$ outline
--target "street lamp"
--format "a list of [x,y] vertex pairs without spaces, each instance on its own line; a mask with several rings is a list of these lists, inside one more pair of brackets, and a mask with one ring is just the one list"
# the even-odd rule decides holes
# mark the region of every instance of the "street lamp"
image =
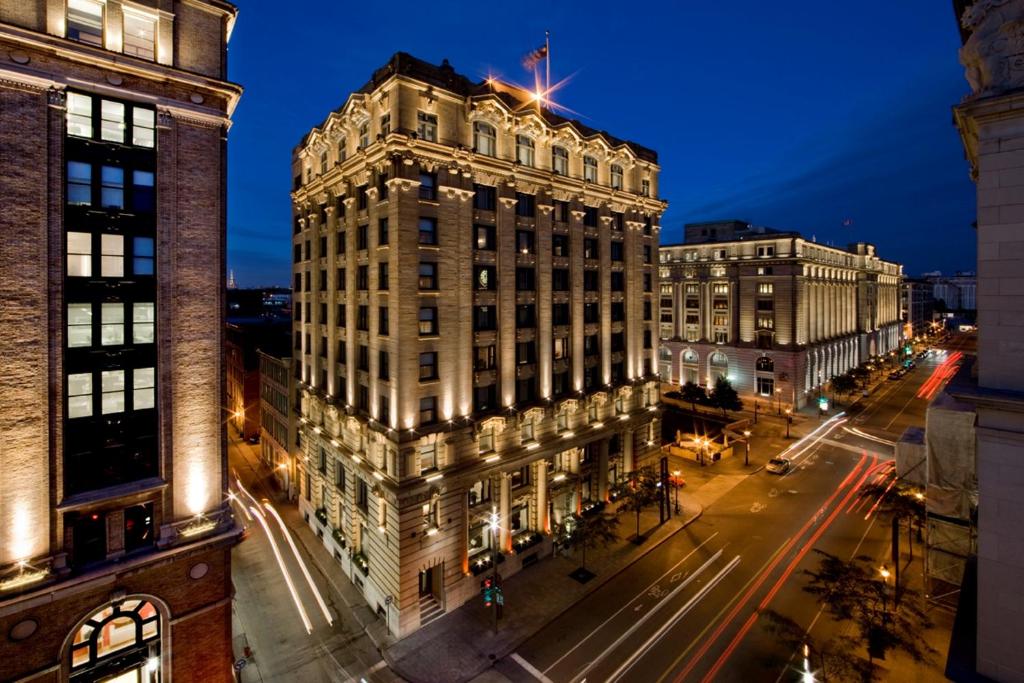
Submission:
[[749,440],[751,435],[751,430],[745,430],[743,433],[746,438],[745,447],[745,466],[749,466],[750,444]]
[[790,438],[790,426],[792,422],[792,417],[791,413],[792,413],[791,409],[787,408],[785,412],[786,412],[786,439]]
[[[499,577],[497,563],[497,555],[498,535],[500,517],[497,512],[496,507],[492,507],[492,511],[489,517],[488,525],[492,535],[492,543],[491,547],[492,565],[494,581],[493,584],[497,592],[499,583]],[[496,595],[494,599],[492,623],[493,631],[497,634],[498,602]]]
[[781,415],[781,398],[782,388],[776,388],[775,391],[777,399],[778,414]]
[[675,514],[679,514],[680,511],[678,494],[680,486],[680,481],[681,471],[676,469],[673,473],[675,490],[675,499],[674,503],[675,507]]
[[887,598],[888,586],[888,580],[890,576],[890,572],[886,565],[882,565],[879,571],[884,583],[882,595],[883,605],[883,610],[886,620],[888,620]]

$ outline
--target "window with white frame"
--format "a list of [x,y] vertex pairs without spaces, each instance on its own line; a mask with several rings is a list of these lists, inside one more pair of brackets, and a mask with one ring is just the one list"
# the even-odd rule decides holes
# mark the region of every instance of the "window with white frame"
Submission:
[[569,157],[567,148],[559,146],[552,146],[552,169],[557,174],[565,176],[569,175]]
[[92,234],[84,232],[67,232],[67,276],[72,277],[92,277]]
[[101,371],[101,408],[102,414],[122,413],[125,409],[125,370],[120,370]]
[[598,174],[598,163],[596,158],[589,156],[584,156],[583,162],[584,164],[584,180],[590,182],[596,183]]
[[417,117],[417,134],[420,139],[432,142],[436,142],[438,138],[438,117],[433,114],[429,114],[425,112],[418,112]]
[[338,148],[337,152],[338,156],[338,163],[342,163],[346,160],[347,156],[347,138],[343,137],[338,140]]
[[493,157],[497,154],[496,145],[496,132],[494,127],[485,122],[476,121],[473,125],[473,132],[474,136],[473,145],[477,153]]
[[101,346],[118,346],[124,344],[124,326],[125,320],[123,303],[103,303],[101,306]]
[[90,164],[76,161],[68,161],[67,166],[67,203],[71,205],[80,205],[87,206],[92,204],[92,168]]
[[92,345],[92,303],[68,303],[67,308],[67,346],[71,348],[88,347]]
[[763,282],[758,284],[758,294],[765,295],[773,295],[773,283],[765,283]]
[[132,401],[132,406],[134,410],[140,410],[149,409],[155,407],[155,370],[152,366],[148,368],[137,368],[133,370]]
[[137,344],[152,343],[155,341],[155,305],[151,302],[138,302],[132,304],[132,325],[133,343]]
[[534,158],[535,147],[534,142],[529,136],[523,135],[516,135],[516,158],[517,162],[525,166],[532,167],[535,165]]
[[125,8],[123,24],[123,53],[152,61],[155,57],[156,25],[156,18],[140,13]]
[[69,92],[67,96],[67,113],[66,117],[68,134],[77,137],[92,138],[93,133],[92,122],[92,97],[79,93]]
[[101,167],[101,206],[105,208],[124,209],[124,169],[119,167],[105,165]]
[[617,164],[613,164],[610,168],[610,181],[612,189],[622,189],[623,185],[623,167]]
[[101,234],[101,248],[100,273],[101,277],[123,277],[124,273],[124,239],[122,235],[105,234]]
[[759,245],[757,248],[757,257],[770,257],[774,256],[775,250],[774,245]]
[[140,147],[153,148],[155,145],[155,113],[152,109],[148,109],[140,107],[133,107],[132,118],[132,144]]
[[380,136],[387,136],[391,131],[391,124],[390,113],[386,113],[381,116],[379,120],[380,124]]
[[92,416],[93,412],[92,402],[93,384],[92,373],[75,373],[68,375],[67,380],[68,387],[67,392],[68,414],[69,419]]
[[103,47],[103,3],[98,0],[67,0],[66,38],[100,47]]
[[641,180],[641,195],[645,197],[650,196],[650,180],[645,178]]
[[126,127],[125,122],[125,105],[120,102],[105,99],[101,101],[101,128],[100,132],[101,140],[110,142],[123,143],[124,141]]
[[369,145],[369,122],[363,122],[358,129],[358,148],[363,149]]

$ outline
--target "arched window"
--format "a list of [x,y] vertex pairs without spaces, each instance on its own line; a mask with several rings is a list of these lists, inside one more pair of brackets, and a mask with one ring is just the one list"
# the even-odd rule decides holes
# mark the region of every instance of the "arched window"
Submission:
[[558,146],[552,146],[552,168],[553,172],[560,175],[567,176],[569,172],[569,156],[566,148]]
[[596,158],[589,156],[584,156],[584,180],[590,182],[597,183],[598,167],[598,163]]
[[729,364],[727,356],[723,353],[719,351],[714,351],[709,358],[710,379],[712,383],[720,377],[728,377]]
[[120,680],[152,680],[145,672],[153,672],[159,665],[160,615],[153,603],[140,599],[127,599],[100,610],[87,619],[75,634],[71,646],[71,680],[106,680],[112,676]]
[[487,123],[478,121],[473,124],[474,136],[473,145],[477,153],[489,156],[496,156],[496,132],[494,127]]
[[682,384],[690,383],[699,384],[699,358],[697,353],[691,349],[687,349],[683,351],[681,358],[682,362]]
[[756,364],[756,370],[759,372],[774,372],[774,363],[772,359],[768,357],[764,356],[757,359]]
[[517,162],[525,166],[533,167],[535,165],[534,160],[534,154],[535,150],[534,141],[529,136],[523,135],[516,135],[516,158]]

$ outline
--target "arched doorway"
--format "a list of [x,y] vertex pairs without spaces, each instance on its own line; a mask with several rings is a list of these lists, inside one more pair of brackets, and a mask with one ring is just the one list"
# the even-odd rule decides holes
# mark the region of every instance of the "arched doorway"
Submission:
[[699,358],[697,353],[691,349],[685,349],[681,355],[681,384],[692,383],[699,384]]
[[97,611],[84,620],[72,635],[68,653],[70,671],[69,680],[73,682],[99,680],[120,683],[156,683],[161,680],[161,643],[162,621],[160,612],[154,603],[142,597],[131,597],[111,604]]
[[709,358],[709,383],[713,384],[719,377],[728,378],[729,368],[729,363],[728,358],[722,351],[714,351]]

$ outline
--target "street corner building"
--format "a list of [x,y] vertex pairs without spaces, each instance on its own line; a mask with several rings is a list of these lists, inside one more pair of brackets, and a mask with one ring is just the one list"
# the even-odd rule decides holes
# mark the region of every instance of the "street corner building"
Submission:
[[223,355],[226,135],[241,89],[226,81],[226,46],[237,11],[220,0],[43,0],[0,3],[0,318],[0,355],[4,365],[0,402],[0,681],[231,681],[230,550],[240,535],[227,507],[223,401]]
[[777,408],[799,409],[813,399],[824,383],[874,356],[897,351],[903,339],[901,292],[902,266],[879,258],[873,245],[855,242],[844,249],[808,240],[793,232],[783,232],[732,220],[686,225],[684,243],[660,247],[660,329],[659,372],[664,383],[713,386],[717,377],[727,377],[743,397]]
[[612,487],[660,446],[654,308],[659,221],[666,204],[657,198],[657,157],[654,151],[556,115],[542,96],[492,79],[474,83],[443,62],[439,67],[398,52],[294,151],[294,350],[300,386],[299,504],[310,523],[393,633],[402,637],[478,595],[483,572],[509,575],[551,553],[553,528],[566,516],[607,500]]

